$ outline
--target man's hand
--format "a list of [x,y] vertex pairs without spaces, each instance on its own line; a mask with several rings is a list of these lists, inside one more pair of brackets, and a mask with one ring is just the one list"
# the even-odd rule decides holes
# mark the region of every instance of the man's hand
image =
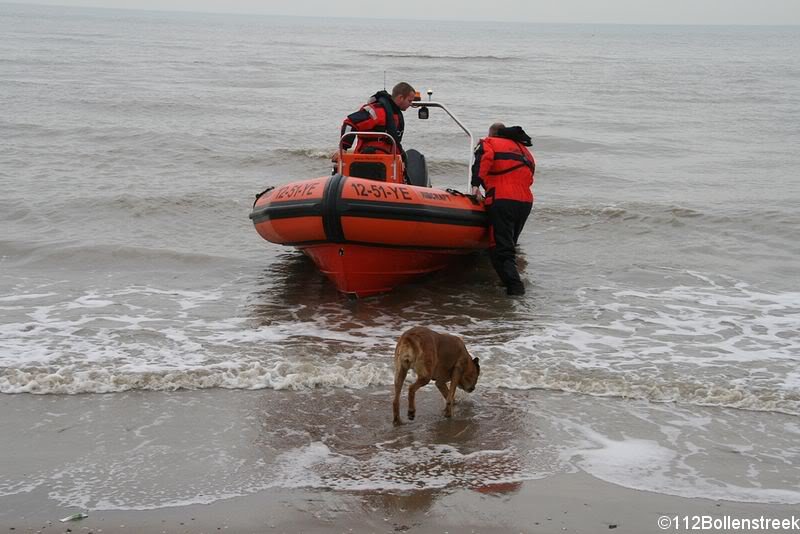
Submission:
[[471,192],[472,195],[476,197],[478,201],[482,201],[484,197],[482,196],[480,192],[480,188],[477,186],[473,186]]
[[338,150],[334,152],[333,152],[330,157],[331,162],[336,163],[340,162],[339,161],[339,152]]

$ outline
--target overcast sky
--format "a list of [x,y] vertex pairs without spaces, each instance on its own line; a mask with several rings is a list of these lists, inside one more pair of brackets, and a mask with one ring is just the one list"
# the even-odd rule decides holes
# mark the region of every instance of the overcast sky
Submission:
[[359,0],[34,0],[15,0],[19,3],[107,7],[134,9],[267,14],[305,16],[324,16],[464,20],[484,20],[562,23],[567,22],[590,23],[673,24],[781,24],[800,25],[800,0],[445,0],[401,0],[393,1]]

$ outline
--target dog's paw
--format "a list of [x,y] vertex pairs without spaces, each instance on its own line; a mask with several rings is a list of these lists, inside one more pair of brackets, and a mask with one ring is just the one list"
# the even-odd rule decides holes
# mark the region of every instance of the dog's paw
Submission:
[[396,426],[400,426],[404,424],[402,420],[398,418],[393,420],[393,425]]
[[409,420],[414,420],[415,418],[415,412],[413,412],[409,411],[407,415]]

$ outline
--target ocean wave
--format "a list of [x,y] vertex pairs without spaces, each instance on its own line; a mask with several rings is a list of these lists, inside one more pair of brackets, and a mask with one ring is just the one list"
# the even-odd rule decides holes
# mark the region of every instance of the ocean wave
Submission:
[[86,211],[87,199],[64,196],[57,201],[47,201],[45,209],[31,204],[11,207],[3,212],[0,219],[18,223],[24,222],[31,227],[41,224],[52,224],[54,220],[61,224],[81,226],[92,220],[105,221],[113,225],[118,224],[121,219],[130,224],[137,219],[168,217],[190,221],[199,216],[206,220],[213,218],[219,221],[227,220],[232,214],[245,218],[250,209],[253,198],[252,191],[242,191],[240,196],[229,194],[214,194],[206,190],[155,194],[144,192],[97,196],[91,198],[92,210]]
[[76,45],[88,47],[98,45],[105,41],[110,41],[109,36],[104,34],[85,34],[81,33],[80,35],[69,35],[65,34],[45,35],[38,36],[38,39],[51,45]]
[[[431,60],[464,61],[486,60],[493,61],[509,62],[519,60],[520,58],[513,56],[483,55],[458,55],[436,54],[405,52],[363,52],[364,56],[376,58],[399,58],[408,59]],[[362,51],[352,50],[356,52]]]
[[161,268],[167,268],[171,264],[178,264],[188,267],[208,266],[221,262],[229,262],[229,258],[200,252],[163,248],[151,248],[142,246],[103,244],[86,244],[69,241],[56,243],[39,241],[0,241],[0,254],[10,253],[15,265],[28,265],[39,264],[56,265],[62,268],[72,268],[90,265],[97,267],[112,260],[116,265],[126,265],[135,270],[145,265],[152,267],[155,263]]
[[333,152],[333,149],[299,147],[301,148],[280,148],[272,149],[272,153],[282,157],[286,157],[302,159],[312,159],[329,161]]
[[[339,365],[297,364],[281,362],[271,366],[255,362],[224,367],[210,367],[187,370],[163,370],[148,372],[127,372],[106,368],[99,368],[80,371],[66,368],[7,368],[0,372],[0,393],[50,395],[144,391],[198,390],[215,388],[248,390],[267,389],[283,390],[330,389],[356,389],[386,387],[388,391],[393,384],[391,367],[385,363],[372,363],[360,365],[355,369]],[[591,396],[676,404],[727,408],[800,415],[800,391],[749,390],[744,386],[725,386],[689,380],[660,383],[643,378],[614,376],[598,377],[596,373],[543,369],[529,369],[521,372],[514,368],[508,367],[501,370],[494,369],[491,377],[482,381],[478,386],[491,390],[535,390],[556,391]]]
[[95,206],[101,209],[107,209],[117,213],[137,217],[149,217],[161,215],[171,215],[175,216],[188,215],[199,210],[208,215],[215,213],[221,214],[246,211],[250,208],[246,203],[234,198],[226,198],[210,194],[197,192],[189,195],[166,195],[162,196],[150,195],[135,195],[129,194],[112,197],[95,199]]
[[[2,393],[68,394],[122,391],[224,388],[237,389],[355,389],[392,386],[392,353],[398,332],[420,321],[462,335],[473,354],[481,357],[484,371],[479,386],[489,389],[538,389],[666,403],[715,406],[800,415],[800,375],[796,371],[799,344],[793,320],[800,294],[763,292],[737,280],[686,271],[664,270],[665,286],[645,290],[611,286],[578,289],[567,321],[537,317],[534,329],[526,313],[487,314],[465,323],[458,304],[448,309],[449,316],[433,315],[425,298],[403,306],[404,322],[399,325],[388,301],[364,302],[357,316],[346,302],[277,301],[271,289],[240,309],[244,315],[214,321],[220,301],[235,298],[224,287],[199,291],[130,286],[63,296],[59,284],[38,286],[27,293],[19,291],[0,300],[0,387]],[[162,252],[129,249],[130,262],[152,262],[146,255]],[[210,259],[179,254],[173,260],[193,265]],[[71,254],[85,263],[97,263],[94,250]],[[289,274],[273,270],[267,277],[278,284]]]
[[[583,218],[593,219],[593,222],[643,222],[655,225],[669,225],[678,226],[686,224],[709,226],[734,226],[744,222],[748,228],[756,228],[764,224],[769,224],[771,228],[790,228],[800,224],[800,215],[790,210],[762,209],[757,207],[745,209],[718,207],[713,208],[640,202],[621,202],[609,204],[552,204],[538,203],[534,205],[534,216],[537,221],[556,221],[564,219]],[[776,230],[779,235],[781,230]]]
[[534,141],[535,148],[540,152],[551,154],[556,153],[573,154],[590,152],[605,153],[617,151],[619,149],[613,145],[596,141],[543,135],[537,135]]
[[436,175],[461,176],[466,172],[466,157],[464,160],[434,159],[430,159],[426,158],[426,162],[428,169],[430,175]]
[[[323,389],[360,389],[378,387],[392,388],[394,371],[386,361],[362,362],[357,365],[342,363],[323,364],[315,362],[274,359],[268,361],[205,366],[192,369],[155,369],[151,371],[136,371],[104,366],[95,366],[79,370],[75,365],[5,368],[0,373],[0,393],[11,394],[27,393],[43,395],[123,392],[134,390],[157,391],[195,390],[215,388],[253,390],[262,389],[288,390]],[[632,371],[622,376],[616,373],[548,365],[534,366],[521,370],[515,365],[500,364],[484,358],[483,370],[488,371],[479,384],[483,390],[534,390],[559,391],[583,395],[686,405],[710,406],[800,415],[800,391],[793,389],[755,388],[742,384],[723,384],[688,378],[670,380],[664,377],[652,377]]]
[[762,391],[749,390],[745,385],[722,385],[696,380],[659,381],[635,376],[612,376],[598,377],[597,373],[589,372],[572,373],[562,370],[545,368],[539,372],[527,371],[516,377],[508,370],[506,379],[502,380],[502,388],[516,390],[528,390],[535,389],[632,400],[641,400],[658,403],[675,403],[681,405],[693,405],[711,407],[722,407],[752,411],[781,413],[791,415],[800,415],[800,392],[791,390],[777,391],[767,388]]
[[0,372],[0,393],[67,394],[124,392],[134,390],[164,391],[193,390],[215,388],[253,390],[251,389],[299,390],[311,388],[332,388],[361,389],[377,385],[389,385],[387,378],[387,367],[381,363],[368,363],[354,368],[338,365],[318,365],[280,361],[270,365],[256,362],[226,366],[216,366],[193,369],[183,369],[136,372],[127,372],[109,368],[97,368],[78,371],[68,367],[60,368],[35,367],[27,368],[7,368]]
[[722,222],[730,222],[730,217],[707,215],[695,209],[677,206],[649,205],[638,203],[618,203],[620,204],[600,205],[535,205],[535,214],[537,219],[550,220],[577,218],[589,218],[610,221],[618,220],[623,221],[634,221],[641,222],[648,221],[658,223],[669,223],[684,219],[704,218],[709,219],[717,218]]
[[539,333],[521,336],[504,344],[502,348],[476,345],[476,350],[501,352],[503,361],[495,363],[500,374],[495,384],[518,389],[539,388],[594,395],[777,412],[800,415],[800,396],[791,374],[796,368],[800,346],[792,321],[800,294],[795,292],[775,293],[764,292],[739,281],[697,273],[664,270],[671,282],[667,287],[647,290],[632,290],[608,287],[582,288],[577,293],[579,303],[573,311],[575,319],[564,324],[546,324]]

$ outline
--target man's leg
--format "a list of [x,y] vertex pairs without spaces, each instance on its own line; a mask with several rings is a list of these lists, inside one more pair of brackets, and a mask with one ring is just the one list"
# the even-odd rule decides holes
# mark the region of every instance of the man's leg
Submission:
[[514,245],[518,244],[519,237],[530,214],[532,209],[532,203],[520,203],[516,210],[514,226]]
[[489,219],[494,232],[495,246],[489,250],[491,262],[503,284],[507,289],[507,293],[511,295],[524,294],[524,288],[516,268],[515,247],[515,227],[514,212],[518,210],[515,201],[497,200],[488,210]]

